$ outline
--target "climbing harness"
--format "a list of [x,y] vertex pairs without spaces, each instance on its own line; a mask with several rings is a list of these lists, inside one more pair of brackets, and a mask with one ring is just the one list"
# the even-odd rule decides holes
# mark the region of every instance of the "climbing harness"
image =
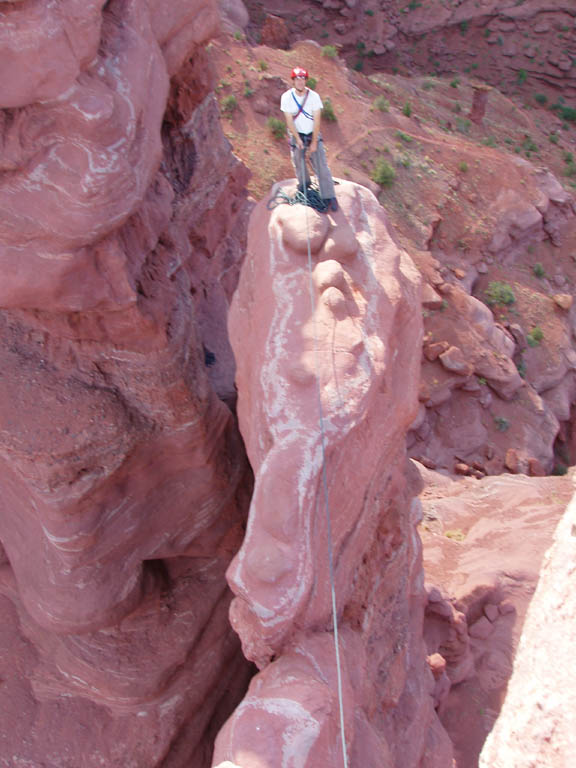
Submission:
[[[338,622],[333,550],[332,525],[328,491],[326,449],[326,436],[321,395],[320,376],[320,369],[318,355],[318,342],[317,325],[315,313],[315,293],[310,238],[307,209],[308,205],[308,191],[304,185],[306,233],[307,247],[307,255],[309,278],[309,292],[313,326],[314,352],[314,362],[316,377],[316,392],[318,407],[322,463],[322,480],[327,531],[330,586],[337,680],[337,688],[343,763],[343,768],[348,768],[348,762],[344,720],[341,662],[340,658]],[[305,179],[305,154],[302,152],[302,178]]]

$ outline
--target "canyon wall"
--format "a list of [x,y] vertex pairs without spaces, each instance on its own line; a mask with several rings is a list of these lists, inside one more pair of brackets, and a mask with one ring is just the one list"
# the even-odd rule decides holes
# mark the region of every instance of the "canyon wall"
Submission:
[[233,370],[224,322],[244,248],[246,171],[232,155],[220,128],[212,74],[203,50],[220,26],[220,9],[215,2],[116,2],[67,0],[63,3],[29,2],[0,4],[0,171],[0,259],[3,277],[0,292],[0,469],[1,753],[10,766],[205,766],[210,759],[214,733],[247,684],[249,670],[227,618],[230,596],[223,573],[240,542],[251,481],[238,431],[225,400],[233,396]]

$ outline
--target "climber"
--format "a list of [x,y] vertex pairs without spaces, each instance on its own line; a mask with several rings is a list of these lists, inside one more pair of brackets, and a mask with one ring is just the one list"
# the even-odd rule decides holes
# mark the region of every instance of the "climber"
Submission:
[[322,104],[320,96],[313,90],[307,87],[308,72],[301,67],[295,67],[291,73],[293,87],[282,94],[280,108],[284,114],[290,138],[291,159],[297,175],[299,192],[303,192],[311,184],[306,162],[306,151],[310,149],[310,160],[318,181],[321,196],[327,209],[338,210],[333,179],[328,167],[322,138],[320,133]]

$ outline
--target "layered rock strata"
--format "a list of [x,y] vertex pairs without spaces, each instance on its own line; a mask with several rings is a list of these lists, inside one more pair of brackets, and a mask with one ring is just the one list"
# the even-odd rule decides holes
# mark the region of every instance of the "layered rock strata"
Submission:
[[350,766],[447,766],[451,760],[451,747],[433,712],[432,677],[426,667],[422,631],[424,599],[420,544],[415,532],[420,506],[410,498],[416,489],[406,461],[404,435],[417,407],[420,329],[418,274],[407,255],[392,242],[382,209],[370,191],[344,181],[338,186],[339,213],[324,216],[304,206],[279,206],[271,213],[262,202],[255,210],[250,223],[248,253],[230,315],[231,340],[237,356],[238,408],[240,427],[256,477],[245,541],[227,572],[235,597],[231,610],[232,621],[241,638],[245,655],[261,668],[245,698],[218,736],[213,763],[251,768],[263,765],[310,766],[343,764],[331,591],[333,577],[340,642],[344,731]]
[[[218,28],[219,8],[215,2],[100,2],[24,3],[0,4],[0,106],[0,261],[3,277],[0,293],[0,563],[1,619],[0,753],[13,766],[202,766],[210,760],[213,733],[246,684],[248,669],[226,618],[230,597],[223,574],[239,542],[249,486],[242,446],[230,411],[215,392],[230,396],[232,373],[225,341],[225,316],[243,248],[242,231],[247,208],[241,193],[246,177],[220,131],[210,75],[199,49]],[[212,302],[214,349],[206,350],[205,305]]]

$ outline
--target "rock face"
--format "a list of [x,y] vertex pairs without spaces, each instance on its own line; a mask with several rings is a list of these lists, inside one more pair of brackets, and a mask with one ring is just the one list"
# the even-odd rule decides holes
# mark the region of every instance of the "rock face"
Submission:
[[576,746],[576,677],[573,659],[576,619],[576,600],[573,588],[573,577],[576,558],[576,498],[575,496],[557,527],[552,546],[546,555],[537,588],[529,608],[502,712],[489,736],[480,758],[480,768],[519,768],[525,766],[565,767],[571,764]]
[[[1,753],[14,766],[185,766],[203,767],[210,759],[213,733],[245,686],[249,671],[226,619],[230,596],[223,574],[239,542],[249,486],[242,446],[229,408],[219,398],[231,394],[233,372],[225,340],[226,303],[235,286],[247,208],[241,193],[246,177],[220,131],[209,71],[199,49],[218,28],[216,2],[180,0],[167,7],[157,2],[69,2],[53,7],[44,3],[5,3],[0,6],[1,115],[0,120],[0,261],[3,277],[0,289],[0,592],[0,669]],[[206,349],[208,305],[213,349]],[[206,162],[215,178],[207,183]]]
[[[573,494],[573,477],[533,477],[505,475],[494,477],[453,479],[419,467],[425,489],[421,493],[423,509],[422,535],[425,571],[429,585],[425,621],[425,636],[430,663],[435,675],[435,698],[439,715],[454,744],[455,759],[458,766],[475,766],[484,741],[498,715],[512,671],[518,646],[533,642],[527,637],[535,591],[546,550]],[[547,621],[548,637],[544,627],[533,648],[535,653],[549,654],[557,640],[556,630],[549,632],[553,619],[541,610],[538,614],[543,624]],[[531,764],[526,752],[524,760],[495,762],[487,761],[486,765],[517,766]],[[555,587],[569,604],[567,581],[559,578]],[[526,692],[526,702],[535,706],[535,698]],[[556,691],[566,689],[542,685],[542,690]],[[555,765],[543,759],[534,765]]]
[[262,203],[255,211],[250,224],[248,254],[230,316],[230,334],[238,359],[239,423],[256,478],[246,537],[227,574],[236,597],[231,608],[232,621],[241,638],[245,655],[260,667],[246,697],[217,738],[214,763],[229,761],[244,768],[273,764],[312,766],[342,764],[334,634],[332,630],[331,555],[339,627],[345,740],[352,766],[447,766],[452,750],[433,712],[432,677],[426,668],[422,636],[422,575],[419,542],[414,532],[420,508],[409,500],[415,488],[405,460],[404,435],[416,408],[421,330],[418,275],[408,257],[391,241],[380,205],[367,189],[343,181],[338,188],[340,211],[330,217],[301,206],[279,206],[271,214]]

